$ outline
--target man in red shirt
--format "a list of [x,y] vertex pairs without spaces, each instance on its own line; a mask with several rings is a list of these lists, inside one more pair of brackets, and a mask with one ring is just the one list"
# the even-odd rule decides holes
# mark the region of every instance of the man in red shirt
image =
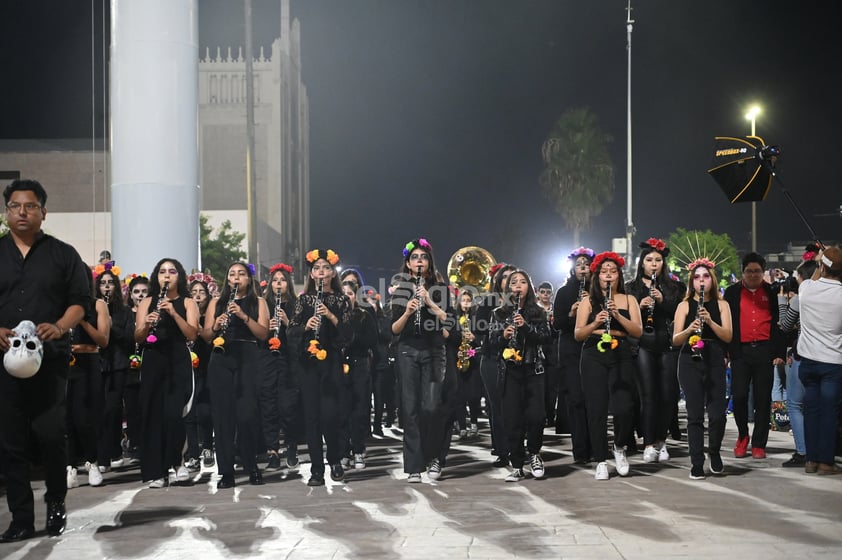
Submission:
[[777,301],[771,285],[764,281],[763,275],[766,264],[765,259],[757,253],[749,253],[742,259],[742,281],[730,286],[725,290],[724,297],[730,306],[734,332],[729,348],[732,375],[731,382],[734,416],[738,429],[738,437],[734,450],[735,457],[742,458],[748,454],[749,439],[748,424],[748,396],[750,383],[754,385],[754,427],[751,439],[751,454],[753,458],[761,459],[766,457],[765,449],[768,437],[774,365],[783,363],[785,356],[785,341],[779,326]]

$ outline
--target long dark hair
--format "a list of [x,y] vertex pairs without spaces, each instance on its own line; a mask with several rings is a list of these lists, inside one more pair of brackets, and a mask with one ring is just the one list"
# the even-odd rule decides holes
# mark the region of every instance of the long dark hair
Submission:
[[265,287],[263,296],[267,303],[270,309],[274,309],[276,303],[274,290],[272,289],[272,285],[277,275],[283,275],[287,284],[287,291],[282,297],[282,302],[285,301],[294,305],[297,300],[294,284],[291,274],[287,270],[281,269],[277,269],[271,275]]
[[188,289],[191,294],[192,299],[192,292],[193,288],[197,285],[202,286],[206,293],[206,298],[203,304],[203,307],[199,307],[199,312],[200,316],[204,315],[210,302],[212,298],[210,292],[209,287],[207,283],[201,280],[195,280],[189,283]]
[[694,274],[698,268],[705,268],[710,273],[711,277],[710,285],[706,287],[706,291],[710,297],[711,302],[719,299],[718,280],[716,276],[715,270],[704,265],[700,264],[695,267],[688,272],[687,290],[684,300],[692,300],[697,295],[694,286]]
[[669,273],[669,266],[667,260],[667,255],[669,254],[669,250],[659,251],[647,244],[640,244],[645,246],[641,250],[638,261],[635,280],[641,280],[644,276],[644,260],[646,256],[653,252],[661,253],[662,259],[662,266],[660,271],[656,278],[657,283],[660,285],[664,285],[673,281]]
[[[330,280],[329,285],[332,292],[341,296],[341,285],[340,280],[334,265],[330,265],[334,272],[333,276]],[[317,293],[317,288],[315,280],[308,272],[305,293],[309,294],[313,294]],[[312,266],[316,261],[310,266],[310,271],[312,271]],[[327,260],[319,258],[321,260]]]
[[100,281],[107,276],[111,278],[114,283],[114,289],[108,303],[109,312],[113,315],[117,311],[125,307],[123,299],[122,286],[120,278],[110,270],[106,270],[94,279],[96,294],[96,298],[101,299],[105,299],[100,285]]
[[187,275],[183,266],[179,261],[173,258],[163,258],[157,262],[153,270],[149,279],[149,296],[153,297],[156,302],[161,289],[161,286],[158,280],[158,274],[160,269],[164,262],[172,262],[178,273],[176,284],[177,292],[180,297],[189,297],[189,291],[187,285]]
[[[521,269],[514,269],[509,278],[505,294],[511,294],[511,278],[515,275],[522,275],[525,279],[527,283],[527,292],[525,297],[519,302],[525,319],[528,320],[533,320],[539,313],[544,314],[543,309],[539,306],[532,282],[531,278],[525,270]],[[502,307],[511,310],[514,306],[514,298],[510,296],[505,299]]]
[[230,263],[226,269],[225,280],[223,283],[223,287],[219,295],[219,299],[222,305],[217,304],[215,310],[215,318],[220,316],[226,309],[226,305],[231,296],[232,290],[227,279],[228,273],[235,266],[242,266],[246,271],[248,278],[246,289],[246,295],[244,299],[244,304],[241,306],[246,313],[250,315],[249,311],[255,312],[258,308],[257,303],[258,296],[255,287],[254,277],[251,268],[248,264],[237,261]]
[[597,309],[605,304],[605,295],[604,290],[599,279],[599,272],[604,263],[611,262],[616,265],[618,272],[618,277],[616,290],[612,292],[612,296],[617,293],[625,293],[624,279],[622,265],[613,259],[607,258],[599,262],[599,267],[591,275],[589,294],[591,302],[591,309]]
[[435,260],[432,247],[425,239],[422,245],[421,239],[416,239],[410,242],[414,246],[411,250],[407,251],[402,264],[401,272],[411,277],[415,276],[416,271],[411,268],[409,264],[412,252],[417,249],[422,251],[428,255],[429,261],[429,266],[426,275],[424,279],[425,287],[428,287],[436,283],[440,277],[437,272],[435,264]]

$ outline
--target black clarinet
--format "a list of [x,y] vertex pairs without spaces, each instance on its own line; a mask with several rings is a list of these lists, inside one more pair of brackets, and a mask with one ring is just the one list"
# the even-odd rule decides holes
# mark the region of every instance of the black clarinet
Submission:
[[652,273],[649,290],[649,296],[653,300],[652,304],[648,307],[646,319],[645,318],[644,333],[654,333],[654,320],[655,298],[655,292],[657,288],[656,281],[656,275]]
[[692,360],[697,361],[703,360],[702,350],[704,346],[704,343],[701,337],[703,329],[704,321],[701,315],[701,311],[704,305],[705,289],[704,283],[700,285],[699,300],[697,310],[696,320],[699,322],[699,326],[694,335],[698,339],[693,343],[691,345],[691,356]]
[[219,336],[213,340],[213,351],[219,353],[225,353],[225,337],[230,324],[230,319],[229,308],[236,298],[239,286],[238,283],[234,283],[234,284],[224,311],[225,317]]
[[277,290],[274,294],[275,298],[274,316],[277,322],[277,326],[273,330],[273,337],[269,339],[268,343],[272,354],[275,355],[279,355],[281,342],[279,336],[281,323],[280,314],[282,308],[281,291]]
[[420,288],[421,288],[423,279],[421,273],[421,266],[419,265],[417,269],[416,282],[416,298],[418,302],[418,305],[415,312],[414,321],[414,331],[415,335],[421,335],[421,314],[422,302],[420,294]]
[[161,304],[164,300],[169,289],[169,282],[165,282],[162,287],[156,303],[156,311],[158,316],[151,326],[146,341],[150,344],[157,342],[157,336],[156,331],[161,319],[161,313],[160,308]]

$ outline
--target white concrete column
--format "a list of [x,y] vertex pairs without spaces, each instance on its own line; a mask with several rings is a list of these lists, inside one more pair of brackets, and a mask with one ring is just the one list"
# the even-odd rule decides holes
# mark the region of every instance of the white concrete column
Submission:
[[166,257],[178,259],[188,272],[198,265],[199,246],[198,233],[198,25],[197,0],[111,0],[110,132],[112,167],[112,255],[125,273],[150,273],[158,260]]

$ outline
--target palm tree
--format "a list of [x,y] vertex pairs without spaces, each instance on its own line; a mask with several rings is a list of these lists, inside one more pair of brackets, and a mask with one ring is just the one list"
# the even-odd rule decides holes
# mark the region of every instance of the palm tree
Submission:
[[606,146],[614,139],[599,128],[596,116],[587,108],[577,108],[566,111],[559,119],[542,147],[542,154],[545,165],[540,181],[547,195],[568,227],[574,231],[573,246],[579,246],[579,233],[590,228],[592,219],[601,213],[605,205],[612,200],[614,189],[614,170]]

